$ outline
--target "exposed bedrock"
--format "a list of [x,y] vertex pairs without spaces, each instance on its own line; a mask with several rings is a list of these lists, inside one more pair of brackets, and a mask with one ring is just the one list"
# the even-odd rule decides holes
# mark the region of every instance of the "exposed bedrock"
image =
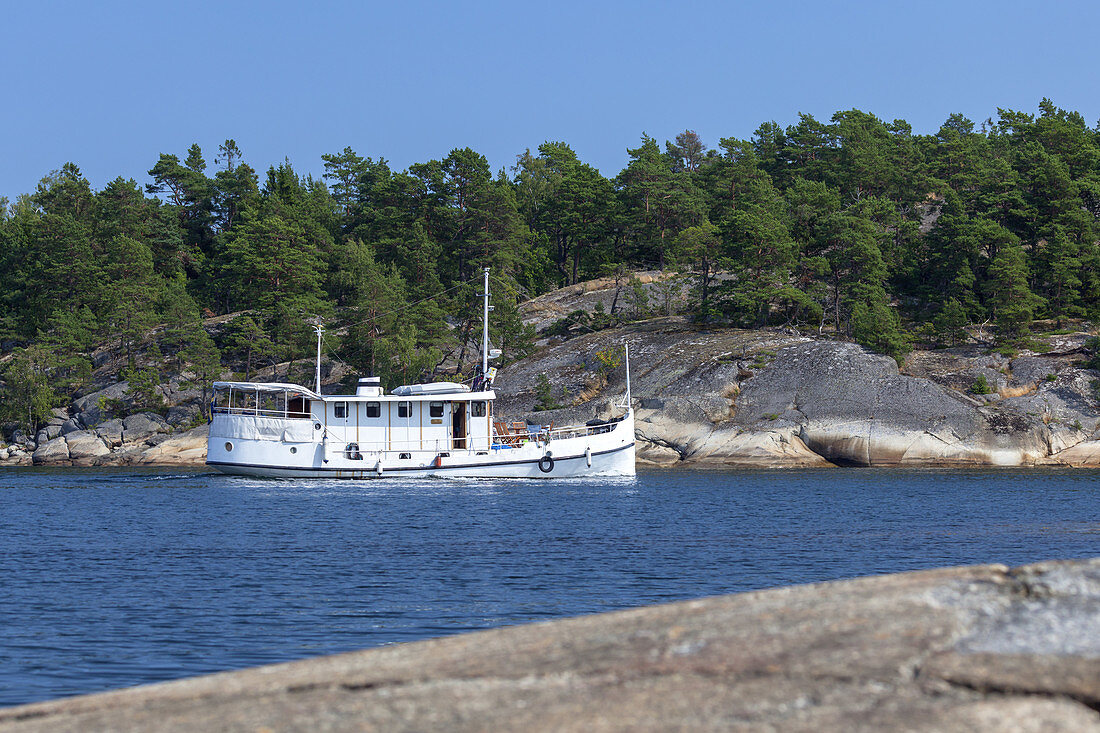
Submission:
[[364,731],[413,730],[634,731],[638,730],[927,731],[1098,731],[1100,720],[1100,561],[1046,562],[1014,569],[993,565],[925,571],[774,589],[473,633],[0,710],[0,732],[77,731]]
[[[555,389],[581,403],[570,408],[534,414],[557,425],[608,411],[604,401],[582,399],[597,392],[601,382],[595,353],[616,343],[630,342],[640,461],[661,465],[810,466],[835,464],[869,466],[930,465],[935,466],[1100,465],[1100,441],[1095,440],[1099,419],[1091,384],[1099,375],[1081,367],[1083,334],[1055,337],[1050,352],[1009,358],[977,348],[912,353],[902,372],[894,360],[850,343],[814,339],[782,331],[697,331],[669,318],[622,331],[606,331],[576,338],[509,368],[499,381],[503,409],[521,413],[534,408],[534,385],[540,372],[556,377]],[[620,371],[612,375],[606,392],[622,395],[625,384]],[[991,393],[975,394],[979,377],[984,377]]]

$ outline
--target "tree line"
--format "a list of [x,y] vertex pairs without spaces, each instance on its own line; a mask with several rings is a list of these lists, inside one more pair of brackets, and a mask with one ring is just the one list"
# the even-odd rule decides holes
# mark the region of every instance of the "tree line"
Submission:
[[[258,174],[233,139],[220,145],[211,163],[197,144],[184,155],[161,153],[144,185],[119,177],[96,192],[73,162],[42,178],[34,192],[0,204],[0,338],[16,355],[6,371],[10,394],[46,381],[52,390],[26,413],[41,414],[45,404],[89,379],[92,348],[108,340],[127,358],[132,379],[154,381],[135,356],[153,349],[203,381],[227,365],[244,373],[309,352],[309,319],[322,318],[331,330],[331,353],[358,370],[382,375],[387,382],[415,380],[443,367],[467,373],[477,360],[479,273],[489,266],[494,278],[493,340],[513,359],[531,351],[534,334],[522,325],[516,307],[522,300],[580,280],[609,275],[629,285],[632,270],[676,271],[685,289],[681,309],[703,324],[755,327],[786,325],[833,333],[899,358],[915,339],[951,344],[964,340],[968,324],[983,324],[1003,344],[1026,342],[1034,320],[1095,318],[1100,308],[1100,128],[1044,99],[1036,114],[1005,110],[979,124],[952,114],[934,134],[918,135],[902,120],[887,122],[860,110],[839,111],[826,123],[804,114],[792,125],[764,122],[749,139],[722,138],[711,148],[690,129],[663,144],[644,133],[624,169],[611,178],[582,161],[566,142],[546,142],[495,174],[484,156],[468,148],[400,170],[349,149],[323,156],[322,179],[297,173],[286,160]],[[589,317],[588,325],[647,315],[641,294],[632,309]],[[245,312],[212,334],[203,328],[203,316]]]

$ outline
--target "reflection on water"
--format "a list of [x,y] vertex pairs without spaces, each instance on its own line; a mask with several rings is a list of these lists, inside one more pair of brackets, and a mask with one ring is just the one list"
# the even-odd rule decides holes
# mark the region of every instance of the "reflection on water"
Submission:
[[1086,471],[924,471],[840,470],[641,473],[636,479],[600,478],[535,481],[487,479],[261,480],[182,471],[22,469],[0,472],[0,705],[17,703],[471,630],[773,586],[945,565],[996,562],[1018,564],[1042,559],[1100,556],[1100,520],[1095,501],[1098,473]]

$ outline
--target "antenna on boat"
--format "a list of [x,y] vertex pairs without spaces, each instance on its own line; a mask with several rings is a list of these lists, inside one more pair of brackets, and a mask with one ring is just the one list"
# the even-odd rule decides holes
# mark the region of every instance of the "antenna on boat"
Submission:
[[482,367],[481,374],[483,378],[487,374],[489,354],[488,350],[489,344],[489,312],[491,308],[489,304],[489,277],[490,267],[484,267],[484,291],[482,295],[484,299],[483,333],[482,356]]
[[317,336],[316,378],[316,392],[319,396],[321,393],[321,354],[322,336],[324,332],[323,325],[319,322],[313,328]]

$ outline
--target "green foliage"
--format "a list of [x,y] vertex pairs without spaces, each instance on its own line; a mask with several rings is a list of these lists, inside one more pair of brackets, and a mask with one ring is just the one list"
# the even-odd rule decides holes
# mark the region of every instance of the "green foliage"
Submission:
[[542,372],[536,380],[535,391],[536,400],[533,408],[534,412],[558,409],[564,406],[553,397],[553,391],[548,376]]
[[129,391],[133,398],[135,411],[163,410],[164,406],[163,398],[156,390],[159,383],[159,375],[156,369],[149,368],[144,369],[128,369],[123,371],[121,376],[129,382]]
[[1083,343],[1083,348],[1089,356],[1083,365],[1088,369],[1100,370],[1100,336],[1091,336]]
[[985,375],[979,375],[972,384],[970,388],[971,392],[977,395],[984,395],[992,393],[992,389]]
[[4,419],[18,421],[33,436],[39,426],[49,418],[51,408],[58,404],[59,397],[53,388],[48,354],[41,347],[31,346],[17,351],[3,372],[4,384],[4,399],[0,401],[0,414]]
[[616,346],[601,350],[599,350],[594,354],[598,365],[597,369],[600,376],[606,378],[616,369],[622,365],[623,359],[623,351]]
[[[886,121],[858,109],[838,111],[825,121],[803,114],[786,126],[767,120],[749,140],[721,137],[713,150],[691,129],[663,144],[644,134],[622,171],[605,176],[560,140],[521,153],[509,173],[493,171],[484,156],[466,147],[395,172],[385,160],[346,149],[323,156],[323,180],[298,175],[289,162],[253,169],[235,140],[225,140],[211,162],[197,145],[158,155],[144,187],[119,177],[96,191],[73,162],[45,176],[32,191],[0,206],[0,335],[11,348],[41,347],[32,361],[57,391],[68,392],[88,383],[91,348],[107,342],[135,370],[155,345],[180,368],[216,375],[222,354],[202,328],[202,318],[248,312],[229,320],[219,338],[227,365],[245,374],[313,351],[308,321],[321,316],[330,326],[330,353],[389,382],[427,378],[443,368],[467,372],[478,357],[481,267],[493,270],[491,340],[510,360],[532,352],[535,336],[519,314],[521,301],[595,276],[614,279],[610,312],[570,313],[547,332],[566,337],[622,321],[683,312],[702,324],[809,328],[901,358],[907,348],[907,330],[946,345],[966,342],[968,324],[995,323],[999,348],[1014,351],[1025,346],[1034,319],[1066,320],[1100,316],[1100,136],[1080,116],[1043,99],[1035,115],[1006,109],[982,126],[952,114],[934,134],[917,136],[903,120]],[[644,286],[634,273],[656,268],[665,271]]]
[[853,338],[859,343],[880,353],[893,357],[901,365],[905,355],[909,350],[906,338],[901,330],[899,318],[895,312],[879,300],[869,302],[857,302],[852,307],[850,321]]
[[960,301],[955,298],[950,298],[933,320],[932,324],[935,337],[939,343],[950,346],[965,342],[967,338],[965,328],[968,322],[966,310]]

